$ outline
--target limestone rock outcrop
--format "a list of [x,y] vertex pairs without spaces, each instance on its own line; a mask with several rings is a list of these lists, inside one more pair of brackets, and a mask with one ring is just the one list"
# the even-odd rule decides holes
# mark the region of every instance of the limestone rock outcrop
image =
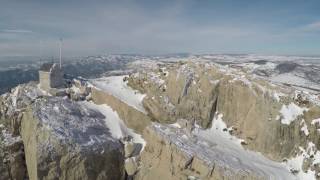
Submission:
[[233,146],[228,147],[223,145],[227,142],[223,139],[216,141],[219,137],[212,143],[208,141],[203,141],[194,136],[188,135],[183,128],[178,128],[168,125],[162,125],[157,123],[148,127],[144,132],[144,136],[148,143],[141,155],[141,167],[135,179],[144,180],[152,179],[156,180],[165,179],[170,179],[174,180],[191,178],[207,180],[224,179],[230,180],[237,179],[248,179],[252,180],[261,179],[278,179],[295,178],[288,172],[285,174],[273,174],[269,172],[275,172],[279,169],[285,170],[285,167],[273,163],[260,157],[251,159],[247,161],[242,161],[246,158],[241,158],[241,156],[256,156],[252,153],[246,154],[247,152],[236,146],[233,152]]
[[[174,123],[182,119],[187,121],[186,125],[191,131],[198,125],[203,128],[210,128],[213,118],[218,114],[222,115],[223,119],[227,126],[226,131],[243,140],[242,145],[246,148],[263,153],[267,157],[280,162],[301,155],[301,148],[305,152],[310,144],[315,146],[317,153],[320,148],[316,119],[320,118],[320,104],[315,95],[286,86],[272,83],[264,79],[258,78],[240,70],[205,62],[184,62],[172,64],[169,66],[159,66],[151,71],[142,71],[134,74],[129,77],[129,85],[148,95],[143,102],[145,108],[153,119],[161,123]],[[316,173],[320,172],[320,168],[311,166],[307,167],[313,169]],[[306,156],[310,156],[313,162],[317,162],[311,153]]]
[[27,178],[28,178],[27,170],[26,168],[24,152],[23,143],[20,137],[13,137],[11,133],[6,130],[2,128],[0,128],[1,132],[0,141],[0,172],[1,178],[6,179],[23,180]]
[[45,98],[43,99],[38,99],[25,113],[22,121],[21,132],[26,154],[26,162],[30,179],[111,179],[122,179],[124,175],[123,168],[124,155],[123,146],[117,139],[112,138],[109,129],[104,123],[102,114],[93,110],[87,109],[76,103],[69,100],[65,100],[61,98]]
[[139,166],[136,158],[134,157],[130,157],[132,158],[127,158],[125,161],[125,167],[126,173],[127,173],[129,177],[135,175],[135,174],[138,170],[138,166]]
[[23,180],[28,178],[27,168],[26,168],[24,147],[23,142],[21,138],[21,122],[23,114],[27,106],[33,103],[34,100],[39,97],[45,95],[41,90],[37,88],[37,83],[31,82],[27,84],[20,85],[13,89],[11,93],[3,94],[5,95],[0,96],[0,131],[1,129],[0,138],[0,161],[3,163],[0,163],[0,176],[4,179],[8,179]]

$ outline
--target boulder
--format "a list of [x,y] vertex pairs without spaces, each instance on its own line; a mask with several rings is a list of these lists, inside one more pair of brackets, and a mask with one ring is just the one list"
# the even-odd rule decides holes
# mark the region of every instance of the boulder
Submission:
[[132,142],[128,141],[130,142],[125,142],[124,144],[125,156],[126,158],[135,156],[139,155],[140,152],[142,148],[142,144]]
[[125,160],[125,168],[126,172],[129,176],[133,176],[138,170],[138,164],[135,157],[132,157]]

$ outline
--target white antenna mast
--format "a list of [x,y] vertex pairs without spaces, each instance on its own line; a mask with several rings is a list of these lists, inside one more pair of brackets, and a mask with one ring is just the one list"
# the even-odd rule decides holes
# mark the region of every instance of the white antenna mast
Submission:
[[39,64],[39,69],[41,67],[42,63],[43,49],[43,42],[44,41],[40,40],[40,49],[39,47],[40,51],[40,55]]
[[62,46],[63,40],[64,39],[60,38],[60,45],[59,43],[60,47],[60,70],[62,67]]

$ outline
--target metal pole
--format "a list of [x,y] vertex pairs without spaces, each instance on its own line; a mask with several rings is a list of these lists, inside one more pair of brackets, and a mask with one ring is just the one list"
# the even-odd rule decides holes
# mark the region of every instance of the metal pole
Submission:
[[60,39],[60,70],[62,67],[62,41],[63,41],[61,37]]

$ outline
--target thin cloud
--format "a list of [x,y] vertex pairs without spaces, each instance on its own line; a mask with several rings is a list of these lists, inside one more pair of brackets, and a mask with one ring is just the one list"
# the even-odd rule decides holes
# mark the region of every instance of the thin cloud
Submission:
[[314,22],[305,26],[304,28],[305,30],[314,31],[320,31],[320,21],[315,21],[317,22]]
[[[192,1],[169,1],[163,4],[145,3],[141,4],[136,1],[125,0],[112,2],[102,1],[72,3],[65,1],[53,3],[30,1],[23,3],[16,4],[11,1],[0,5],[0,16],[8,17],[0,22],[0,55],[18,54],[52,56],[58,55],[58,43],[61,36],[64,40],[64,56],[81,56],[108,53],[162,53],[185,52],[197,53],[234,52],[263,52],[268,51],[277,53],[280,46],[286,46],[286,52],[295,51],[294,46],[297,40],[301,41],[307,38],[314,40],[314,36],[319,38],[317,31],[320,27],[320,22],[315,22],[308,24],[298,23],[285,14],[277,19],[269,19],[264,17],[264,13],[257,13],[256,8],[247,10],[244,14],[238,13],[236,6],[231,6],[236,10],[217,7],[200,11],[193,11],[196,7],[187,3]],[[272,13],[273,9],[268,9],[268,14]],[[289,21],[290,25],[285,25]]]
[[5,30],[0,30],[0,32],[5,33],[9,33],[20,34],[24,34],[33,33],[33,31],[24,29],[3,29]]

